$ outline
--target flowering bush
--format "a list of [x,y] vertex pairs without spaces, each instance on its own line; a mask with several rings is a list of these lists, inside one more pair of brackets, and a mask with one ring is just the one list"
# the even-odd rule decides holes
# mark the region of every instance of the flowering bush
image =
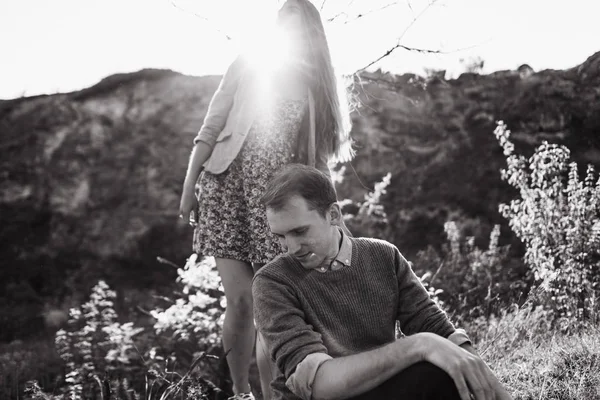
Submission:
[[[182,297],[175,300],[171,306],[164,310],[153,310],[148,313],[156,319],[152,332],[145,332],[143,328],[134,326],[133,322],[120,323],[114,308],[115,292],[102,280],[92,289],[89,301],[79,307],[70,309],[67,329],[58,330],[55,337],[56,349],[65,363],[65,385],[59,395],[48,395],[43,393],[37,382],[29,382],[28,396],[32,399],[61,400],[68,398],[74,400],[96,398],[107,400],[121,398],[141,398],[139,393],[145,381],[146,398],[179,398],[185,394],[200,399],[219,391],[210,380],[192,373],[198,364],[210,362],[212,357],[202,350],[212,350],[217,345],[225,306],[223,291],[212,259],[198,260],[197,255],[192,255],[184,267],[178,270],[178,282],[182,284]],[[177,355],[181,342],[191,342],[194,350],[193,362],[182,362]],[[152,346],[142,346],[139,339],[143,335]]]
[[183,269],[178,269],[178,276],[177,281],[183,284],[182,292],[184,297],[177,299],[169,308],[162,310],[154,310],[150,313],[156,320],[154,328],[158,335],[169,331],[176,339],[186,341],[195,340],[200,344],[199,351],[210,350],[218,344],[223,321],[226,304],[223,288],[216,270],[216,266],[213,258],[205,258],[198,260],[198,254],[192,254],[188,259]]
[[502,171],[502,178],[519,191],[520,197],[507,204],[500,205],[500,213],[509,220],[510,227],[527,246],[524,260],[548,294],[545,301],[559,316],[580,320],[598,318],[598,308],[597,301],[600,289],[600,181],[596,179],[593,166],[589,165],[584,180],[580,180],[577,163],[569,161],[571,152],[564,146],[543,142],[529,159],[514,153],[514,145],[510,140],[510,132],[503,122],[499,121],[495,133],[507,159],[507,168]]
[[80,307],[71,309],[69,314],[68,329],[61,329],[56,333],[55,342],[60,357],[64,360],[66,368],[65,382],[69,398],[77,399],[88,398],[98,389],[93,381],[93,377],[101,374],[125,370],[129,367],[134,368],[139,366],[141,359],[135,348],[133,337],[142,331],[142,328],[134,328],[132,323],[120,324],[117,320],[117,315],[114,309],[115,292],[111,290],[104,281],[100,281],[93,289],[89,300]]
[[391,173],[388,172],[381,181],[375,184],[372,192],[365,194],[363,202],[355,203],[349,199],[343,200],[339,202],[344,211],[353,208],[355,213],[349,213],[345,212],[345,221],[353,234],[357,236],[374,237],[385,239],[388,235],[390,228],[388,222],[387,215],[381,202],[381,197],[387,193],[386,189],[391,184]]
[[508,255],[509,246],[499,246],[500,226],[497,225],[491,230],[488,249],[481,249],[475,245],[475,238],[471,236],[464,237],[458,224],[453,221],[447,221],[444,226],[448,241],[439,251],[431,246],[417,254],[414,264],[428,271],[421,279],[434,298],[459,320],[472,319],[481,316],[487,317],[513,302],[526,293],[529,285],[525,271],[519,270],[521,263],[515,263]]

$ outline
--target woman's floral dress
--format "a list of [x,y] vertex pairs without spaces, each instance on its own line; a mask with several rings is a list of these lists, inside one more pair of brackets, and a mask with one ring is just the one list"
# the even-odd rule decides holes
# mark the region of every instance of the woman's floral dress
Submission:
[[200,192],[198,196],[199,206],[198,224],[194,231],[193,242],[194,251],[203,255],[232,259],[253,263],[267,263],[282,252],[278,239],[270,232],[264,208],[260,203],[260,199],[268,182],[283,166],[292,162],[297,137],[306,108],[307,99],[296,100],[281,98],[276,98],[272,104],[259,112],[255,121],[238,156],[224,173],[217,175],[204,171],[199,180]]

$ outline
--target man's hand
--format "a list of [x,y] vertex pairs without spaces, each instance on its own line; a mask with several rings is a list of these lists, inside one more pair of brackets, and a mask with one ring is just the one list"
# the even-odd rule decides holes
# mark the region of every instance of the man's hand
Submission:
[[[512,400],[512,397],[490,369],[489,370],[489,366],[486,365],[487,370],[489,375],[494,383],[494,390],[496,394],[496,398],[499,400]],[[466,343],[460,346],[460,347],[464,349],[475,356],[480,358],[478,353],[470,343]]]
[[480,357],[465,350],[446,339],[438,335],[431,333],[420,333],[421,347],[423,360],[432,363],[446,372],[454,381],[462,400],[508,400],[510,397],[485,363]]

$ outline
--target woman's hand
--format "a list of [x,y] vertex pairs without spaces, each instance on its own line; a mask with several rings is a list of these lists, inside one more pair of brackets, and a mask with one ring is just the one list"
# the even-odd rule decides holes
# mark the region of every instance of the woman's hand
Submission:
[[185,221],[189,221],[192,226],[196,226],[198,215],[192,215],[192,212],[196,209],[197,205],[197,199],[195,193],[195,185],[186,182],[183,187],[182,196],[180,201],[179,214],[180,218],[184,219]]

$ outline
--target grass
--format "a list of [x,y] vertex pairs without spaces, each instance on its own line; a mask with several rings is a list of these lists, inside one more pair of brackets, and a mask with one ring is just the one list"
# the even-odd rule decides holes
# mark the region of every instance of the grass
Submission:
[[487,321],[480,321],[467,330],[475,336],[476,345],[482,356],[516,400],[540,400],[544,399],[577,400],[600,400],[600,327],[588,325],[569,326],[563,324],[560,329],[551,327],[546,311],[526,309],[506,313],[498,318],[491,318]]
[[[551,327],[547,315],[543,311],[526,309],[507,312],[498,317],[493,317],[487,320],[480,319],[464,327],[474,339],[477,348],[482,356],[516,400],[541,400],[545,399],[574,400],[600,400],[600,326],[573,327],[559,330]],[[11,350],[15,356],[34,353],[49,353],[50,349],[43,350],[39,342],[29,344],[25,342],[17,346],[4,346],[1,350],[5,353],[0,355],[0,359],[11,359]],[[1,378],[5,382],[15,379],[14,372],[3,369]],[[21,374],[28,375],[25,371],[35,366],[22,364]],[[17,398],[13,391],[10,398]],[[56,370],[56,365],[48,366]],[[36,371],[42,366],[36,366]],[[35,377],[27,376],[30,380]],[[22,393],[18,398],[23,399]]]
[[507,387],[515,399],[565,399],[591,400],[600,398],[600,332],[583,332],[577,335],[555,334],[548,333],[547,337],[520,341],[510,352],[504,353],[492,352],[486,359],[499,378]]

